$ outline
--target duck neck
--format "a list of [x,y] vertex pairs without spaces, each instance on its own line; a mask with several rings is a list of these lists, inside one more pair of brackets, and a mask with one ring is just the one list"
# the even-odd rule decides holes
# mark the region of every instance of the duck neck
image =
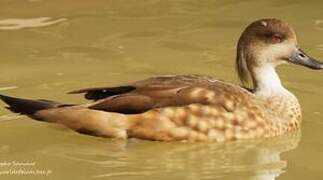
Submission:
[[275,69],[275,66],[271,64],[267,64],[269,65],[264,65],[260,67],[255,67],[252,71],[252,75],[254,90],[255,94],[258,96],[265,98],[271,97],[284,94],[284,93],[288,92],[283,86],[281,83],[280,79]]
[[262,67],[253,69],[252,73],[254,89],[254,93],[258,98],[262,99],[266,108],[272,112],[277,113],[277,117],[281,117],[279,119],[275,119],[275,123],[279,122],[295,129],[298,129],[301,121],[301,109],[297,99],[293,94],[283,87],[280,80],[278,75],[275,70],[275,66],[268,65]]

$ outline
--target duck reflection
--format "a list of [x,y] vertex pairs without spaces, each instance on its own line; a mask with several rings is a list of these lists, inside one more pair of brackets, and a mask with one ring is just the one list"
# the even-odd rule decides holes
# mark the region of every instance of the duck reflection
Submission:
[[103,179],[107,178],[112,179],[118,179],[122,178],[133,179],[143,179],[143,177],[148,177],[154,179],[232,179],[273,180],[279,177],[283,172],[288,171],[287,166],[288,162],[281,158],[281,154],[289,151],[297,147],[301,133],[268,139],[243,141],[223,143],[180,143],[176,142],[172,143],[150,142],[139,140],[131,140],[127,142],[121,141],[109,141],[103,140],[94,142],[90,145],[86,144],[83,145],[71,144],[52,146],[47,149],[43,150],[43,153],[50,154],[70,162],[80,163],[90,167],[87,173],[89,177]]

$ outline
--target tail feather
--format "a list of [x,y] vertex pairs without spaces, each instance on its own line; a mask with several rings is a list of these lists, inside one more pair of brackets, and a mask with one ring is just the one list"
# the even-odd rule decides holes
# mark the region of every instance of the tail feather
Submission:
[[127,138],[127,129],[130,125],[126,117],[122,114],[108,112],[96,110],[89,109],[86,107],[69,104],[64,104],[52,101],[46,100],[32,100],[0,95],[0,100],[4,101],[8,105],[7,108],[13,112],[22,114],[32,118],[33,119],[44,122],[61,124],[75,131],[86,134],[95,136],[119,138],[123,139]]
[[35,100],[25,99],[13,97],[2,95],[0,95],[0,99],[5,102],[8,106],[6,108],[15,113],[18,113],[27,115],[31,115],[40,110],[42,110],[57,107],[60,103],[55,102],[46,100]]

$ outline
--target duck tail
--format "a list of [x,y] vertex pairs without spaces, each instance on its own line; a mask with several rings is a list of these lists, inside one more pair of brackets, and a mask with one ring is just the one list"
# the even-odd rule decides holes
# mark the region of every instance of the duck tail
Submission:
[[43,100],[34,100],[19,98],[2,95],[0,93],[0,99],[8,105],[6,108],[15,113],[17,113],[27,115],[32,115],[36,112],[41,110],[53,108],[58,106],[59,103],[53,101]]
[[96,136],[105,137],[110,137],[123,139],[127,138],[127,134],[126,130],[130,123],[125,116],[117,113],[113,113],[96,110],[88,109],[87,107],[69,108],[77,105],[70,104],[65,104],[53,101],[45,100],[35,100],[19,98],[2,95],[0,95],[0,99],[7,104],[6,108],[15,113],[26,115],[31,118],[38,121],[61,124],[71,129],[80,133]]

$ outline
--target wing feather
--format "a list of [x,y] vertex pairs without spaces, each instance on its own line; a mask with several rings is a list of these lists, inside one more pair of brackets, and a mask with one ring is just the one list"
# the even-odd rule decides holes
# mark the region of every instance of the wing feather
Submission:
[[168,107],[173,106],[173,107],[189,105],[190,104],[222,104],[226,109],[228,100],[235,98],[234,102],[239,102],[248,92],[240,87],[214,79],[208,76],[188,75],[166,76],[151,78],[142,81],[138,81],[128,85],[113,87],[104,87],[83,89],[69,92],[73,94],[80,93],[85,93],[85,98],[95,100],[95,102],[88,107],[92,109],[129,114],[138,114],[155,108]]

